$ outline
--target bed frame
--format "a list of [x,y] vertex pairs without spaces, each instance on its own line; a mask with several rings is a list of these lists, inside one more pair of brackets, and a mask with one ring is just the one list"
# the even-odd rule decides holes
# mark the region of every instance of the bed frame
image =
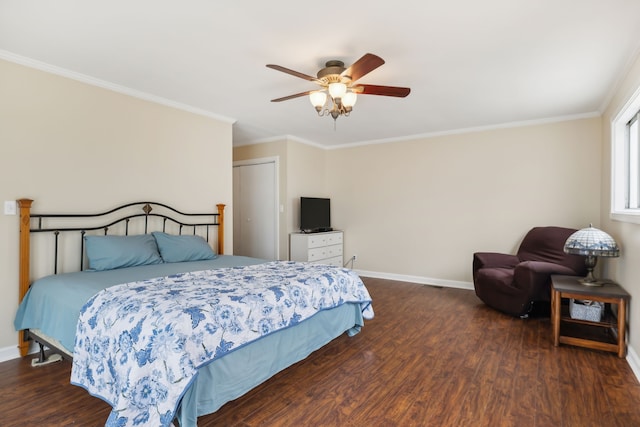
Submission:
[[[190,231],[203,237],[208,241],[216,239],[217,254],[224,254],[224,204],[217,204],[217,213],[185,213],[161,203],[144,201],[125,204],[105,212],[88,214],[31,214],[32,199],[18,199],[20,214],[19,263],[19,301],[20,303],[31,285],[31,233],[45,233],[53,236],[53,262],[52,273],[57,275],[60,262],[60,236],[69,234],[76,236],[79,256],[79,270],[83,270],[85,257],[84,237],[87,232],[107,234],[113,230],[119,231],[115,235],[127,235],[133,227],[145,234],[155,231],[166,231],[171,230],[173,234],[182,234]],[[31,338],[40,345],[40,362],[44,361],[44,345],[59,350],[56,345],[27,330],[18,332],[18,345],[21,357],[26,356],[29,350],[29,342]],[[64,351],[64,357],[70,357]],[[211,232],[217,228],[217,232]]]

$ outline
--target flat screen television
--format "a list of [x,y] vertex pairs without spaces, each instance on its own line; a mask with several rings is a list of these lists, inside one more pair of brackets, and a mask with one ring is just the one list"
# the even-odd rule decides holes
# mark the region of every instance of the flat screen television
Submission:
[[331,231],[330,199],[326,198],[302,197],[300,199],[300,229],[304,232],[316,232]]

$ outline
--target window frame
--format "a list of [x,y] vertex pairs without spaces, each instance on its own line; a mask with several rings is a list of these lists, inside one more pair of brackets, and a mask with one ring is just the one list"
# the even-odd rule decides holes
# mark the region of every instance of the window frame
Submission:
[[[610,218],[614,220],[640,224],[640,207],[629,207],[630,173],[640,173],[640,159],[636,158],[631,171],[630,151],[640,149],[640,140],[636,140],[630,150],[630,141],[629,126],[635,118],[636,129],[640,138],[640,131],[637,125],[640,124],[640,86],[613,120],[611,126],[611,142],[611,201]],[[635,186],[639,185],[636,178]]]

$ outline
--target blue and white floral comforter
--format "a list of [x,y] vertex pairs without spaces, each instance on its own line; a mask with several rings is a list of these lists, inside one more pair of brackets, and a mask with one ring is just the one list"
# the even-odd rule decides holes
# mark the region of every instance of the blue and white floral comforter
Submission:
[[71,381],[110,403],[113,408],[106,426],[142,425],[155,426],[170,426],[179,400],[197,374],[197,368],[267,334],[295,325],[320,311],[348,303],[360,303],[364,319],[374,318],[370,295],[359,277],[351,270],[321,265],[281,261],[249,266],[185,273],[114,286],[99,292],[83,308],[78,322]]

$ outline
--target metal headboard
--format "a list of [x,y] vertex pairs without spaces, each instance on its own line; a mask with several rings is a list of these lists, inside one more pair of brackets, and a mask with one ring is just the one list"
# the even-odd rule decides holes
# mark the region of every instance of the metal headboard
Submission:
[[[149,233],[149,218],[159,218],[162,222],[162,227],[152,231],[167,231],[167,223],[177,225],[178,234],[183,234],[183,229],[189,229],[195,235],[199,228],[204,230],[204,237],[209,243],[211,227],[218,227],[221,213],[185,213],[162,203],[146,201],[125,204],[104,212],[93,214],[31,214],[30,233],[53,233],[55,237],[54,242],[54,265],[53,272],[57,275],[58,267],[59,237],[61,233],[74,232],[79,232],[80,243],[80,271],[84,266],[84,237],[88,231],[102,230],[106,236],[111,229],[119,224],[124,224],[124,232],[120,235],[129,235],[129,225],[132,220],[139,219],[143,221],[143,234]],[[106,222],[96,225],[72,226],[66,226],[59,224],[49,225],[50,220],[74,220],[78,219],[95,220],[100,220],[104,218]],[[189,219],[191,218],[206,219],[199,222],[187,222],[181,218]],[[163,208],[167,214],[153,212],[155,208]],[[137,213],[125,214],[132,211]],[[115,219],[105,219],[115,217]]]

